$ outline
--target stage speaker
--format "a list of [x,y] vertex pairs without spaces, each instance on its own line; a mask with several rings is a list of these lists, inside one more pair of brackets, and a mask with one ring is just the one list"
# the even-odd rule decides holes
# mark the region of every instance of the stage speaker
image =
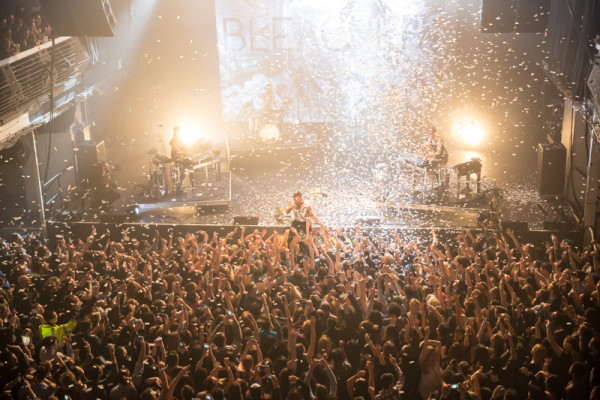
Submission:
[[574,230],[577,228],[576,224],[572,222],[560,222],[548,221],[544,221],[543,224],[543,228],[544,230],[555,231],[560,231],[564,232]]
[[565,173],[566,159],[566,148],[560,143],[549,144],[543,143],[539,143],[538,148],[537,173],[536,186],[540,195],[563,195]]
[[259,221],[259,216],[256,214],[241,214],[239,215],[235,215],[233,219],[234,226],[235,225],[258,225]]
[[91,142],[81,142],[76,150],[76,166],[80,184],[86,187],[89,185],[90,181],[97,177],[97,162],[106,160],[106,151],[104,141],[97,142],[99,143]]
[[109,0],[40,0],[42,7],[42,11],[52,27],[52,32],[55,37],[66,36],[93,36],[101,37],[114,36],[114,29],[116,22]]
[[100,221],[100,222],[107,223],[112,223],[121,224],[127,222],[127,215],[125,214],[109,213],[100,213],[98,217]]
[[548,24],[551,0],[517,0],[516,7],[516,15],[515,32],[524,33],[541,32],[545,31]]
[[480,24],[481,32],[488,33],[502,33],[513,32],[515,26],[516,14],[516,0],[483,0]]
[[527,231],[529,230],[527,221],[501,221],[501,226],[503,231],[510,229],[514,231]]
[[377,216],[362,216],[356,218],[355,223],[356,224],[360,226],[377,226],[381,224],[381,218]]

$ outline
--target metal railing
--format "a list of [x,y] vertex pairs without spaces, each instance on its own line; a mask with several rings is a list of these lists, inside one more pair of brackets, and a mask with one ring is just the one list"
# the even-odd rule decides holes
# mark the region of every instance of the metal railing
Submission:
[[[85,53],[79,39],[71,37],[62,37],[55,40],[56,45],[52,46],[52,42],[48,42],[6,59],[0,62],[0,118],[18,110],[29,102],[34,101],[43,102],[50,94],[50,86],[52,81],[55,88],[62,86],[71,86],[76,84],[80,81],[82,73],[88,64],[88,57]],[[54,67],[52,68],[52,59],[54,59]],[[53,75],[52,80],[50,74],[52,69]]]

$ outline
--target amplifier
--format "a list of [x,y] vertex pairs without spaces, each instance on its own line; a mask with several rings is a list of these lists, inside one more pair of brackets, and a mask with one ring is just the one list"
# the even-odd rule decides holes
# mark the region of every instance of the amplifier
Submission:
[[259,216],[256,214],[237,214],[239,215],[234,215],[233,220],[233,224],[236,225],[258,225],[259,221]]

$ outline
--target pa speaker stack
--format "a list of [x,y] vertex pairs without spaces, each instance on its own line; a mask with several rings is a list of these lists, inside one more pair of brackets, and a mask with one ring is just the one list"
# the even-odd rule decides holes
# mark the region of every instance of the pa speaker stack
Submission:
[[563,193],[566,163],[566,148],[561,144],[545,144],[538,144],[537,173],[536,187],[540,195],[562,195]]
[[43,13],[52,27],[52,32],[55,37],[66,36],[76,36],[107,37],[114,36],[114,29],[116,22],[109,0],[40,0]]

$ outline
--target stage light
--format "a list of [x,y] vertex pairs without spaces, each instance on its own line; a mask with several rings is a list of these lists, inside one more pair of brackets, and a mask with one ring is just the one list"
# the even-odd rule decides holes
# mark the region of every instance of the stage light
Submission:
[[458,123],[456,130],[458,134],[467,145],[477,145],[482,141],[483,137],[483,131],[481,127],[473,121],[466,122],[462,121]]
[[191,144],[195,143],[201,139],[202,137],[201,129],[197,125],[191,124],[182,124],[178,126],[180,126],[180,130],[179,134],[182,141],[186,144]]
[[259,133],[259,136],[262,142],[266,144],[271,144],[276,142],[279,138],[279,130],[276,125],[270,124],[268,124],[261,128],[261,129]]
[[140,214],[141,209],[140,209],[139,205],[135,204],[130,204],[130,205],[126,207],[126,215],[129,220],[134,220],[138,218]]

